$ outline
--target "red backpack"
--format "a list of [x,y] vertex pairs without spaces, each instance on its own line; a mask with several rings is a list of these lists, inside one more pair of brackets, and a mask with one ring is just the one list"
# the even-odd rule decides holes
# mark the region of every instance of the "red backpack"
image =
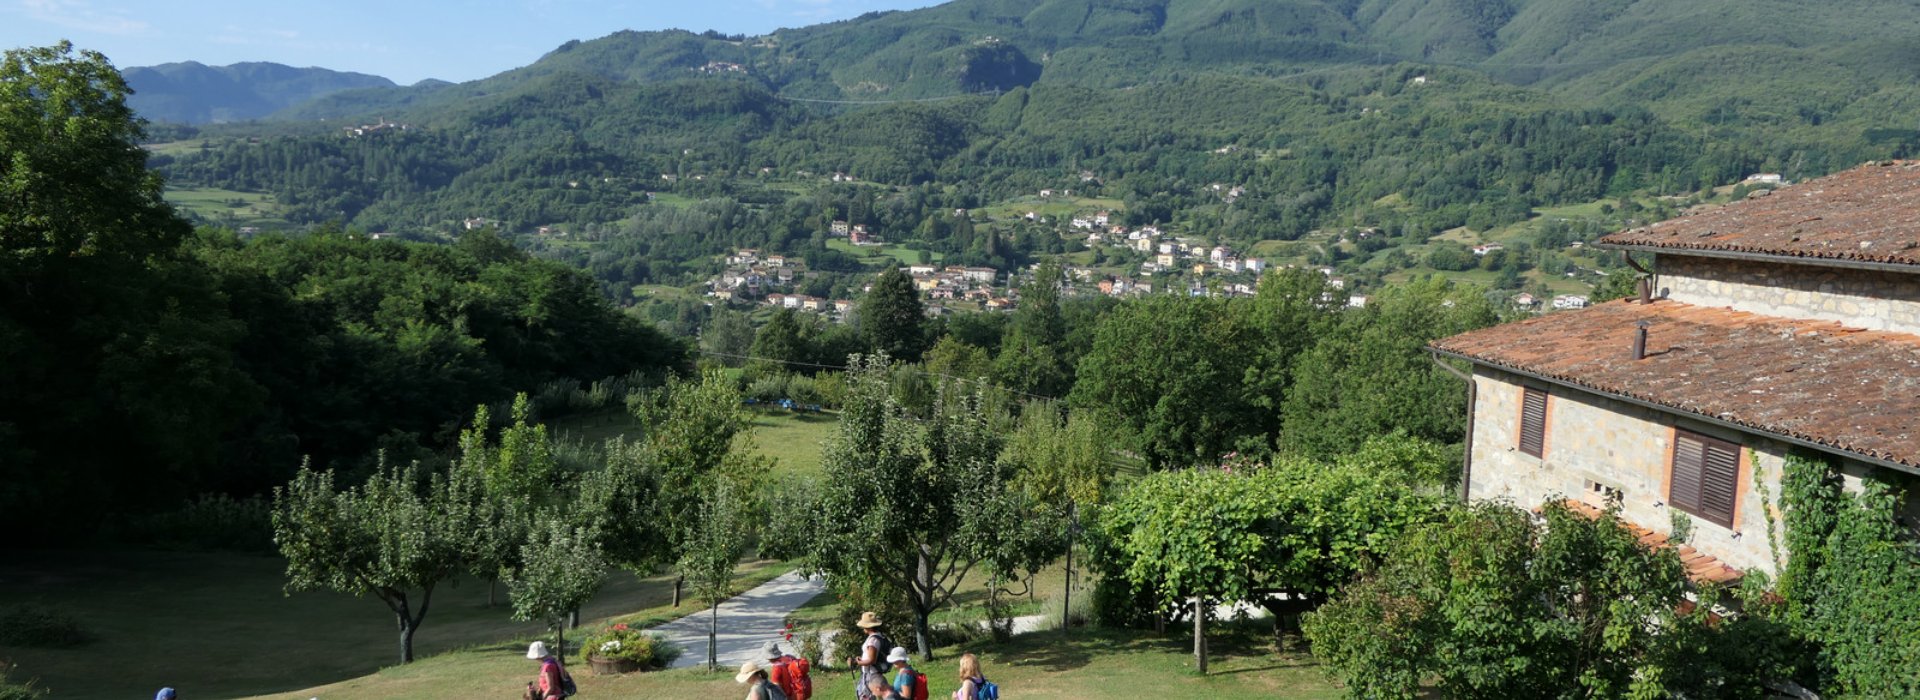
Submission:
[[810,700],[812,693],[812,686],[810,676],[810,664],[807,660],[788,655],[782,657],[774,663],[769,671],[769,679],[785,693],[789,700]]
[[914,681],[911,700],[929,700],[928,675],[915,671],[914,674]]

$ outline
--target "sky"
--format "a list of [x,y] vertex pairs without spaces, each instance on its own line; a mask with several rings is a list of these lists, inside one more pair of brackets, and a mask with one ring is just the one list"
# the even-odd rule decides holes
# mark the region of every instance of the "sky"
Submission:
[[331,0],[0,0],[0,48],[49,45],[66,38],[80,48],[101,51],[121,68],[192,60],[211,65],[261,61],[370,73],[407,85],[429,77],[457,82],[476,79],[530,63],[567,40],[598,38],[623,29],[648,30],[674,28],[750,35],[850,18],[871,11],[919,8],[939,4],[938,0]]

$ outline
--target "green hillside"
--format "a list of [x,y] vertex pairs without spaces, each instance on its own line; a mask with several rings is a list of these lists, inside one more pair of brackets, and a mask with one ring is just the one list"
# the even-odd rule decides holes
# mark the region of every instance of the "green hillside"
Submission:
[[[1628,3],[1557,0],[960,0],[918,11],[882,13],[755,37],[628,31],[562,45],[532,64],[475,82],[341,91],[280,113],[275,121],[168,134],[199,149],[156,148],[153,161],[175,187],[271,196],[274,216],[293,228],[334,221],[371,231],[448,235],[476,217],[522,237],[555,225],[584,232],[564,241],[523,237],[523,245],[589,269],[622,301],[637,284],[696,285],[717,272],[713,257],[733,247],[760,247],[804,256],[832,274],[870,270],[878,259],[826,245],[827,221],[849,218],[898,246],[952,264],[1014,268],[1054,254],[1123,275],[1143,261],[1131,252],[1091,250],[1059,229],[1077,211],[1056,199],[1008,209],[1049,189],[1117,203],[1125,224],[1163,223],[1176,234],[1245,248],[1358,226],[1389,233],[1362,245],[1302,247],[1297,261],[1386,276],[1419,269],[1427,240],[1449,229],[1493,230],[1525,221],[1538,209],[1608,200],[1681,201],[1763,170],[1802,180],[1875,158],[1904,157],[1920,149],[1909,114],[1920,101],[1909,56],[1920,53],[1920,8],[1848,1],[1818,8],[1783,2]],[[353,139],[328,119],[397,120],[409,128]],[[809,293],[845,292],[848,280],[827,275]],[[1500,277],[1508,285],[1544,274],[1531,268]],[[962,224],[954,210],[983,212]],[[1024,222],[1028,210],[1055,220]]]

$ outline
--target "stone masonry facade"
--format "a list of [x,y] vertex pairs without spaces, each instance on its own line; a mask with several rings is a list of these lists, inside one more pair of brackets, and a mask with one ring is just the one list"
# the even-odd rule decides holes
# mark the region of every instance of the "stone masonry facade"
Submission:
[[[1768,525],[1786,452],[1784,446],[1753,436],[1698,423],[1670,414],[1478,366],[1470,496],[1474,500],[1503,500],[1531,511],[1549,500],[1573,499],[1604,508],[1610,492],[1619,495],[1622,518],[1662,534],[1671,535],[1676,510],[1667,505],[1667,486],[1675,427],[1743,446],[1733,529],[1693,516],[1689,545],[1735,568],[1778,574]],[[1546,429],[1543,456],[1538,459],[1517,449],[1523,386],[1548,392]],[[1764,480],[1765,487],[1755,488],[1755,476]]]
[[1774,264],[1664,253],[1656,255],[1658,291],[1676,302],[1705,307],[1723,307],[1775,317],[1838,322],[1856,328],[1920,334],[1920,275],[1807,265]]

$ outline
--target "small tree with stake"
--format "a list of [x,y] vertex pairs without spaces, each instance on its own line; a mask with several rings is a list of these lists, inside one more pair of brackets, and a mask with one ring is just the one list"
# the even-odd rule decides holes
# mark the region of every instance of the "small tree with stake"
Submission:
[[733,577],[735,566],[746,551],[751,530],[748,503],[739,495],[740,488],[726,480],[718,480],[699,504],[699,526],[687,541],[678,566],[691,586],[693,597],[709,607],[710,623],[707,658],[710,671],[717,668],[717,611],[719,604],[737,593]]
[[276,544],[288,563],[288,591],[322,589],[378,597],[398,619],[401,663],[413,661],[413,638],[428,613],[436,586],[460,572],[467,563],[467,555],[477,527],[482,485],[474,475],[458,470],[430,478],[423,493],[417,464],[401,469],[387,467],[383,456],[374,476],[361,487],[335,491],[332,471],[316,472],[304,466],[289,485],[275,490],[274,530]]
[[564,663],[566,646],[564,637],[567,617],[591,599],[600,586],[608,567],[598,544],[599,536],[592,528],[575,526],[551,511],[534,527],[532,536],[522,549],[520,569],[508,573],[507,580],[516,620],[544,620],[555,635],[557,657]]

